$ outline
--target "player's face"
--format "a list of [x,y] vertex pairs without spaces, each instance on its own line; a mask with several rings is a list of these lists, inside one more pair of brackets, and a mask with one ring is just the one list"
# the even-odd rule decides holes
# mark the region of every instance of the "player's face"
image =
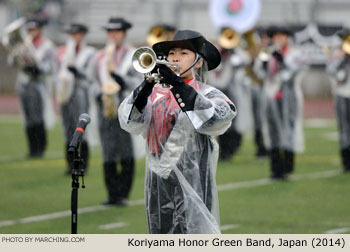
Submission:
[[38,35],[39,37],[41,33],[41,29],[39,28],[30,28],[32,29],[28,29],[28,34],[34,39],[38,37]]
[[84,34],[82,33],[73,33],[69,36],[71,36],[71,38],[75,40],[78,45],[82,40],[84,38]]
[[[178,48],[174,48],[169,50],[168,57],[168,61],[171,62],[178,64],[180,67],[180,72],[182,72],[186,70],[194,63],[196,56],[196,54],[192,51],[188,49]],[[180,77],[183,79],[189,79],[193,78],[192,73],[193,72],[189,70]],[[196,70],[200,68],[202,64],[201,65],[202,60],[200,60],[194,67],[195,71]],[[175,72],[176,74],[176,70],[175,68],[170,68]]]
[[288,43],[288,36],[286,34],[282,33],[276,33],[273,37],[273,42],[274,46],[281,48],[285,47]]
[[126,36],[126,32],[123,30],[108,30],[108,32],[107,36],[109,41],[114,43],[118,46],[120,46],[123,42]]

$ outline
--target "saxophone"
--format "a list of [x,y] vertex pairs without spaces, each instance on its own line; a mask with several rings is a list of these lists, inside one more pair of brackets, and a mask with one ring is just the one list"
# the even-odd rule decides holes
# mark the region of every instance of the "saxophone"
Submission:
[[68,70],[68,66],[73,64],[74,62],[76,51],[75,53],[76,43],[74,40],[70,39],[68,42],[66,47],[66,51],[64,57],[62,61],[62,66],[58,75],[58,80],[56,93],[58,102],[62,105],[67,103],[72,95],[73,93],[74,87],[74,83],[75,79],[73,74]]
[[103,114],[105,118],[111,119],[115,118],[117,115],[117,108],[120,102],[119,98],[118,93],[120,90],[120,86],[112,77],[110,73],[114,71],[115,67],[114,59],[113,57],[116,49],[116,45],[112,42],[106,49],[106,58],[105,63],[106,79],[103,84],[102,89],[103,96],[102,94]]

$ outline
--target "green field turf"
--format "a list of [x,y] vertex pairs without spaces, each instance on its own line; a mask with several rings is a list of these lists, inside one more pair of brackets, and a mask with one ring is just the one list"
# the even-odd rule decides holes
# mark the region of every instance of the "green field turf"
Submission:
[[[322,127],[305,124],[306,152],[297,156],[295,176],[288,182],[272,182],[262,179],[269,178],[269,169],[268,160],[257,160],[254,156],[254,147],[251,136],[245,136],[241,151],[229,162],[219,162],[216,181],[220,189],[219,193],[222,233],[324,233],[330,230],[341,229],[346,233],[350,233],[350,174],[341,174],[335,123],[332,121]],[[71,178],[64,175],[65,163],[63,156],[63,144],[61,128],[59,125],[49,132],[49,144],[45,159],[26,159],[27,148],[23,129],[19,117],[1,115],[0,120],[0,200],[0,233],[70,233],[70,216]],[[143,199],[144,172],[144,160],[138,160],[130,201],[135,204],[127,207],[114,207],[97,210],[87,213],[82,213],[82,208],[99,206],[106,198],[101,163],[101,155],[98,147],[92,149],[89,171],[85,179],[86,189],[79,189],[79,201],[78,233],[147,233],[144,204],[138,201]],[[67,211],[66,216],[38,221],[24,218],[62,212]],[[118,223],[115,228],[103,229],[104,225],[114,224]],[[253,184],[239,184],[247,181],[254,181]],[[257,181],[263,181],[262,185],[254,184]],[[224,190],[222,185],[232,185]]]

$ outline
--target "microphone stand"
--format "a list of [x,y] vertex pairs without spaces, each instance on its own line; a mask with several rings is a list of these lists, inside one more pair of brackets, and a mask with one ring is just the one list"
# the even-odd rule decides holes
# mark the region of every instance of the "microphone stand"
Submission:
[[69,164],[71,168],[72,174],[72,183],[71,204],[71,213],[72,211],[71,220],[71,233],[73,234],[77,234],[77,228],[78,208],[78,190],[80,185],[79,182],[79,178],[81,175],[82,179],[82,188],[85,188],[84,180],[84,176],[83,159],[80,158],[79,150],[74,148],[75,147],[69,147],[68,151],[69,159]]

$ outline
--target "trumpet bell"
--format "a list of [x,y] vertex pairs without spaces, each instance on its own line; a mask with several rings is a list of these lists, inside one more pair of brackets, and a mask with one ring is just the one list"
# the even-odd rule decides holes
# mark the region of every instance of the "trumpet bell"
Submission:
[[138,49],[137,49],[133,55],[132,60],[132,64],[135,70],[141,73],[147,73],[151,71],[155,66],[157,62],[157,60],[155,52],[151,49],[147,47],[142,47]]
[[223,30],[218,39],[218,42],[220,46],[226,49],[232,49],[236,47],[237,47],[240,42],[240,38],[241,36],[236,32],[230,28],[227,28]]

